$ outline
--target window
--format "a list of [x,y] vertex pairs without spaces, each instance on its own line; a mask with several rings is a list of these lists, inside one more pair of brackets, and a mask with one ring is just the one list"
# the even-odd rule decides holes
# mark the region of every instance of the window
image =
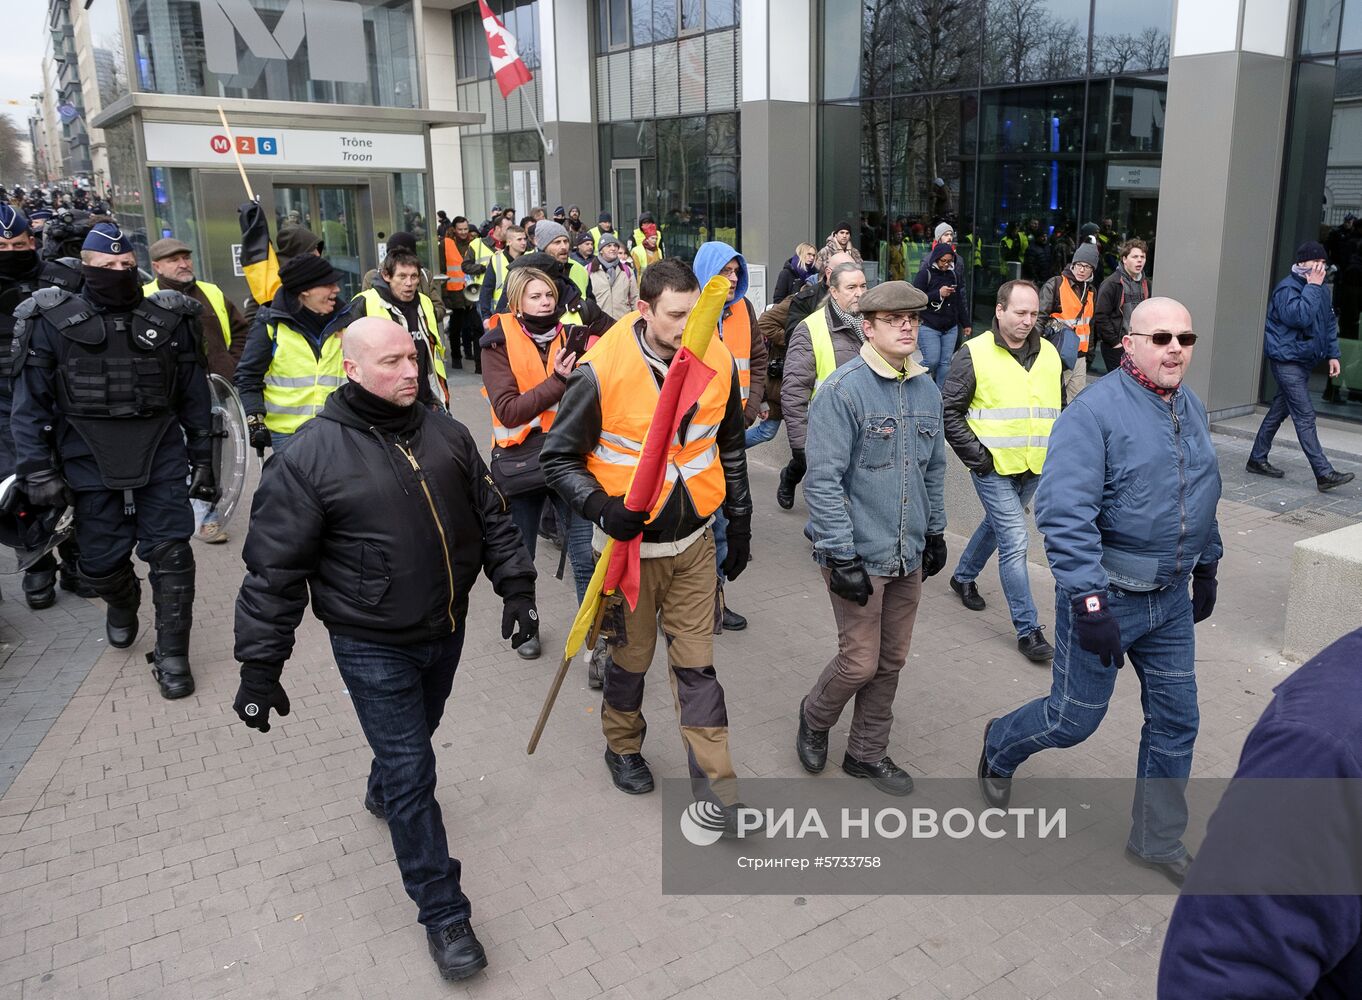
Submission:
[[[487,46],[487,38],[478,7],[474,5],[454,12],[454,29],[456,72],[458,81],[492,78],[490,58]],[[517,53],[529,68],[534,69],[540,65],[540,45],[538,21],[538,0],[490,0],[489,5],[516,41]]]

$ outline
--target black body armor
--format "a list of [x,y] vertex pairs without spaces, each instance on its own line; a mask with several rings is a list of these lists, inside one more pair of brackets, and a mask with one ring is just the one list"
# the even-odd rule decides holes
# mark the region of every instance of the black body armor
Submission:
[[12,355],[12,343],[17,322],[15,314],[21,304],[41,289],[51,287],[62,289],[74,295],[84,282],[77,263],[75,268],[65,261],[44,261],[35,275],[18,281],[0,280],[0,378],[9,379],[17,372],[16,360]]

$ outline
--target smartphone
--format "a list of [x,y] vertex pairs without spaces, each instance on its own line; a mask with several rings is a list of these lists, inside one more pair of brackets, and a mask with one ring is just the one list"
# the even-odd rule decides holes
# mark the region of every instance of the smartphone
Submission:
[[579,362],[588,347],[588,341],[591,335],[589,329],[583,326],[571,327],[565,342],[565,347],[568,352],[576,355]]

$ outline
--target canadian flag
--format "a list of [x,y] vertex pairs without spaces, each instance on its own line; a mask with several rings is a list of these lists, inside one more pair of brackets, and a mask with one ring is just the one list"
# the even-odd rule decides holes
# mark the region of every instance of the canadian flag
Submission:
[[492,11],[485,0],[479,0],[479,4],[487,39],[492,69],[504,99],[517,88],[531,81],[532,75],[517,53],[516,40]]

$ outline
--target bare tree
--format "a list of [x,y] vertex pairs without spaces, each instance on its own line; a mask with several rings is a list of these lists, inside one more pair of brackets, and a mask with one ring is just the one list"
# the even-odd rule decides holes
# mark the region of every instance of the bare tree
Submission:
[[1161,69],[1168,67],[1170,54],[1170,35],[1156,26],[1148,26],[1139,34],[1139,59],[1143,69]]
[[20,131],[8,115],[0,114],[0,183],[10,186],[21,182],[29,172],[23,149],[28,140]]
[[1123,73],[1136,68],[1144,68],[1137,66],[1141,41],[1136,35],[1129,33],[1115,33],[1094,38],[1094,61],[1101,72],[1115,74]]
[[1030,66],[1033,52],[1040,47],[1041,41],[1052,27],[1043,0],[991,0],[988,9],[988,23],[986,36],[987,54],[993,61],[995,69],[992,75],[995,82],[1019,83],[1032,78]]

